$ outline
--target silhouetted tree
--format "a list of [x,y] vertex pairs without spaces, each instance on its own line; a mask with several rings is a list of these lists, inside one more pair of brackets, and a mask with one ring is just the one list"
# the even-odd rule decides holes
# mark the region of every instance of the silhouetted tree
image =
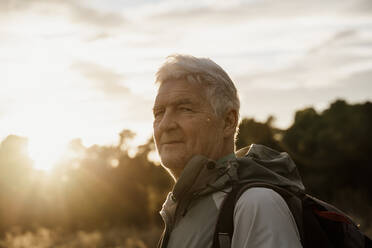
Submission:
[[[62,227],[67,230],[88,229],[98,229],[115,226],[130,226],[140,228],[162,224],[158,212],[173,183],[171,178],[162,167],[149,160],[149,155],[156,149],[152,138],[137,148],[137,153],[133,156],[128,156],[129,142],[135,135],[132,131],[124,129],[119,135],[118,145],[106,146],[94,145],[86,148],[78,138],[70,142],[68,155],[48,174],[32,169],[32,161],[27,154],[27,139],[13,135],[7,136],[0,145],[0,233],[16,225],[28,229],[39,225],[49,227]],[[331,104],[329,108],[319,113],[312,108],[297,111],[294,122],[286,131],[273,127],[274,117],[269,117],[266,122],[259,122],[245,117],[240,124],[237,139],[237,149],[255,143],[263,144],[275,149],[289,152],[299,166],[305,185],[310,192],[323,199],[334,203],[354,216],[360,217],[361,222],[372,222],[372,182],[369,177],[372,173],[372,159],[370,155],[372,146],[372,103],[350,105],[341,99]]]
[[[293,156],[300,169],[305,184],[310,192],[341,207],[346,211],[360,217],[367,212],[371,212],[372,199],[372,182],[370,178],[372,174],[372,157],[370,156],[372,149],[372,103],[368,102],[361,104],[350,105],[342,100],[337,100],[331,104],[329,108],[320,113],[316,112],[313,108],[309,108],[296,112],[294,124],[284,133],[283,140],[283,145]],[[372,222],[372,215],[367,218]]]
[[239,149],[252,144],[252,143],[261,144],[268,146],[274,149],[281,150],[277,140],[274,138],[275,132],[281,132],[277,129],[274,129],[271,125],[274,119],[271,115],[265,123],[258,122],[251,118],[252,119],[245,118],[240,122],[239,127],[239,131],[237,137],[236,145],[237,149]]

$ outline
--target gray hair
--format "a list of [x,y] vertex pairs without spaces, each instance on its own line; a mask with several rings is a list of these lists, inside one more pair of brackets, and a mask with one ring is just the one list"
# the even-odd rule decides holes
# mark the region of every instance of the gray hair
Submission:
[[240,103],[236,87],[226,72],[218,65],[209,58],[199,58],[188,55],[182,55],[176,54],[168,56],[166,61],[159,69],[156,74],[156,83],[160,84],[166,81],[171,80],[183,79],[190,83],[198,83],[206,85],[207,96],[214,110],[216,115],[222,116],[227,111],[231,109],[237,110],[236,111],[239,116]]

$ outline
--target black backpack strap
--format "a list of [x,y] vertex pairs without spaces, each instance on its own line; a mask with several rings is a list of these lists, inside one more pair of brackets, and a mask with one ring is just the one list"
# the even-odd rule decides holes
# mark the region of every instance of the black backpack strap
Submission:
[[225,198],[220,208],[219,214],[214,235],[212,248],[230,248],[234,229],[233,217],[234,215],[234,210],[236,203],[241,195],[250,188],[255,187],[259,187],[268,188],[273,190],[282,196],[289,208],[292,214],[295,219],[302,243],[303,237],[302,207],[302,202],[300,197],[293,193],[281,187],[265,183],[257,182],[258,183],[237,184],[232,186],[232,190]]
[[231,242],[234,228],[233,219],[233,215],[235,206],[237,199],[236,199],[242,185],[233,185],[232,189],[225,198],[222,203],[219,213],[215,230],[213,239],[213,243],[212,248],[231,248]]

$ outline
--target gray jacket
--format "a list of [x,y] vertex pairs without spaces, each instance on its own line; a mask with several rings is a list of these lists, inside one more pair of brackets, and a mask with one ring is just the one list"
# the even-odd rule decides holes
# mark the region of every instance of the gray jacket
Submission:
[[[263,182],[284,187],[292,191],[304,190],[297,168],[287,153],[280,153],[262,145],[253,144],[249,147],[244,148],[236,153],[236,157],[222,163],[216,163],[202,156],[195,156],[188,162],[179,179],[165,201],[160,212],[165,224],[165,230],[157,247],[200,248],[212,247],[213,236],[220,206],[227,193],[231,190],[230,184],[237,181],[254,182]],[[247,190],[238,200],[234,214],[234,234],[231,247],[301,247],[297,228],[294,220],[284,200],[275,192],[269,189],[254,188]]]

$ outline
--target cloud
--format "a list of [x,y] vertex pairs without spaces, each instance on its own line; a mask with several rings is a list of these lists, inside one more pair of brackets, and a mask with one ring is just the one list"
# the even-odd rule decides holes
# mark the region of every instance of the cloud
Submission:
[[372,77],[372,67],[371,69],[354,73],[343,79],[339,81],[338,88],[346,90],[351,90],[353,95],[358,96],[358,98],[367,98],[372,99],[372,85],[371,81]]
[[[0,0],[0,59],[7,69],[0,83],[8,82],[14,88],[17,82],[22,91],[22,95],[13,94],[16,90],[3,90],[2,95],[17,96],[18,102],[47,104],[41,102],[44,95],[62,104],[67,113],[76,113],[75,120],[79,119],[81,113],[88,113],[77,134],[93,137],[97,131],[93,129],[107,126],[106,133],[121,129],[130,124],[134,127],[141,123],[151,122],[152,101],[149,97],[155,71],[165,56],[174,53],[183,53],[212,58],[230,73],[237,85],[242,98],[242,115],[250,115],[265,120],[269,114],[275,114],[282,126],[289,123],[294,111],[309,105],[327,106],[330,99],[343,98],[353,101],[371,98],[370,71],[372,67],[371,0],[281,0],[197,0],[183,1],[163,0],[134,2],[110,0],[106,2],[82,0]],[[4,104],[0,100],[0,113],[19,113],[18,105],[10,109],[9,101]],[[87,131],[85,123],[95,123],[92,131]],[[15,122],[9,121],[8,130],[12,130]],[[34,88],[38,93],[34,94],[25,87]],[[23,123],[27,118],[19,118]]]
[[11,14],[21,12],[30,11],[41,15],[50,16],[61,14],[70,18],[71,22],[82,24],[91,25],[101,27],[116,27],[121,26],[126,23],[125,19],[121,14],[110,12],[103,12],[97,9],[85,6],[77,0],[62,0],[64,1],[56,0],[2,0],[0,3],[0,13],[7,14]]
[[[361,32],[365,31],[361,28],[355,27],[354,29],[345,29],[337,32],[327,40],[321,44],[311,49],[310,53],[314,54],[332,50],[335,52],[336,51],[342,54],[346,52],[347,53],[354,48],[364,48],[372,50],[372,37],[363,38]],[[370,23],[372,24],[372,19]]]
[[83,7],[83,6],[75,4],[74,4],[72,5],[71,6],[71,14],[72,20],[78,23],[85,23],[94,25],[98,26],[111,27],[120,26],[125,23],[125,22],[124,18],[120,15],[116,13],[103,13],[96,10],[92,8]]
[[[343,16],[366,15],[371,16],[372,5],[370,0],[356,0],[352,1],[346,0],[315,0],[311,1],[303,0],[284,0],[280,1],[274,0],[248,1],[241,0],[229,1],[197,1],[178,2],[167,0],[158,2],[138,7],[136,11],[139,15],[146,16],[152,20],[160,20],[165,21],[170,19],[174,21],[185,21],[185,24],[198,22],[202,25],[209,23],[227,23],[257,19],[263,19],[292,18],[296,17],[301,18],[308,16],[322,16],[327,15],[336,16],[338,15]],[[204,22],[199,21],[204,20]]]
[[276,125],[282,128],[287,128],[293,122],[294,112],[307,107],[314,107],[320,111],[328,107],[329,103],[337,99],[344,99],[352,103],[358,102],[371,101],[372,97],[372,85],[370,80],[372,77],[372,69],[361,72],[353,73],[348,77],[341,80],[329,87],[319,88],[310,88],[300,87],[283,89],[279,90],[275,88],[270,88],[264,89],[256,88],[246,89],[239,93],[243,96],[242,101],[241,116],[253,116],[258,119],[264,121],[270,115],[274,115],[277,119]]
[[214,1],[202,0],[178,1],[167,0],[153,2],[124,10],[124,14],[129,19],[133,18],[131,28],[147,38],[126,43],[124,44],[133,47],[154,47],[167,49],[174,53],[188,53],[192,52],[196,55],[213,57],[230,56],[234,51],[239,57],[252,55],[259,60],[264,56],[271,57],[275,53],[290,49],[288,57],[297,52],[301,53],[328,37],[333,33],[343,29],[353,28],[364,23],[371,25],[372,17],[354,18],[355,14],[365,15],[357,10],[362,2],[370,0],[357,0],[352,2],[343,0],[316,0],[312,1],[298,0],[287,0],[279,1],[275,0],[245,1],[234,0],[230,1]]
[[234,77],[242,99],[242,116],[254,116],[261,120],[265,120],[270,113],[278,117],[278,125],[281,127],[288,127],[292,121],[294,111],[310,106],[320,109],[327,107],[330,101],[341,98],[353,102],[358,102],[372,99],[372,86],[371,82],[372,74],[372,37],[357,29],[347,29],[336,33],[323,42],[319,44],[311,49],[301,57],[285,66],[271,70],[267,68],[259,72],[246,72]]
[[130,94],[130,90],[126,87],[120,84],[123,80],[124,76],[98,64],[87,62],[77,62],[72,65],[72,69],[76,70],[93,83],[96,88],[103,92],[106,96],[111,97],[119,97],[124,96]]
[[363,13],[371,15],[372,11],[372,1],[366,0],[357,0],[356,2],[357,4],[353,6],[354,7],[350,10],[354,11],[353,10],[360,13]]
[[357,30],[345,30],[337,33],[327,40],[315,47],[311,49],[301,57],[292,63],[284,67],[274,70],[267,70],[256,73],[244,73],[236,77],[237,82],[241,82],[242,87],[250,90],[253,88],[287,90],[293,88],[322,88],[329,87],[337,83],[341,80],[355,73],[367,70],[372,68],[372,37],[364,38]]

